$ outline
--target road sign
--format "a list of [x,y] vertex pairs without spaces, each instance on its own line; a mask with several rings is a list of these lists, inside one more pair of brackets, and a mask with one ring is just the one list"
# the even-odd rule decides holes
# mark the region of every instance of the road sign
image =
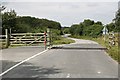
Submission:
[[108,34],[108,30],[106,26],[105,26],[102,31],[103,31],[103,35],[104,35]]

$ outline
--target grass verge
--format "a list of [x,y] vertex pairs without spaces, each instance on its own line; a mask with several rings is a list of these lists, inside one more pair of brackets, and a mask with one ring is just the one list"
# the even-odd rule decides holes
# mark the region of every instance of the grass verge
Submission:
[[76,41],[66,38],[62,37],[58,40],[54,40],[53,42],[53,46],[54,45],[67,44],[74,43]]
[[5,49],[6,48],[6,44],[1,42],[0,43],[0,49]]

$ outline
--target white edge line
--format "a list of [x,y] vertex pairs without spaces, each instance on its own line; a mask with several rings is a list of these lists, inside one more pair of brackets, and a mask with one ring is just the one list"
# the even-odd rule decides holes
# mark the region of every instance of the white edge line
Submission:
[[41,54],[48,51],[48,49],[45,50],[32,56],[20,62],[8,69],[2,73],[1,72],[0,76],[2,76],[13,69],[25,62]]
[[70,74],[69,74],[65,77],[68,78],[70,77]]
[[112,58],[109,54],[110,53],[105,52],[105,56],[106,55],[114,62],[118,65],[118,62]]

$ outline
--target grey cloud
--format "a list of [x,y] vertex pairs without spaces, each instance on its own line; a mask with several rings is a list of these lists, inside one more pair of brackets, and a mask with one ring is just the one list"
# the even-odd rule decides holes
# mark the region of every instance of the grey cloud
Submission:
[[93,3],[88,3],[87,6],[90,7],[96,7],[100,5],[101,4],[99,4],[95,2]]
[[118,3],[118,7],[120,10],[120,0]]
[[49,2],[51,3],[47,2],[13,2],[12,4],[12,2],[7,5],[9,9],[10,8],[16,9],[14,10],[20,15],[30,15],[41,18],[45,18],[53,20],[57,20],[57,21],[61,22],[62,25],[70,25],[74,23],[78,23],[82,21],[83,21],[84,18],[89,18],[95,20],[95,21],[100,20],[104,23],[109,23],[114,17],[115,11],[117,11],[117,4],[119,3],[106,3],[102,2],[104,3],[96,2]]

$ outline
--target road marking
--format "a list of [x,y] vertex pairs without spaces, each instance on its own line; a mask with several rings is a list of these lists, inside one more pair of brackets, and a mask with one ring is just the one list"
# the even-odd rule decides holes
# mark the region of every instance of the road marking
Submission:
[[106,55],[110,58],[108,59],[113,60],[111,61],[116,62],[114,63],[118,65],[118,62],[112,58],[111,57],[106,51],[105,54]]
[[102,72],[99,71],[96,73],[100,74]]
[[22,65],[22,67],[29,67],[34,66],[30,64],[28,65]]
[[70,74],[68,74],[66,78],[70,78]]
[[38,76],[40,75],[36,75],[32,76],[32,78],[40,77]]
[[43,51],[32,56],[20,62],[8,69],[2,73],[1,72],[0,76],[2,76],[10,71],[23,63],[37,56],[42,54],[43,53],[47,52],[49,50],[47,49]]

